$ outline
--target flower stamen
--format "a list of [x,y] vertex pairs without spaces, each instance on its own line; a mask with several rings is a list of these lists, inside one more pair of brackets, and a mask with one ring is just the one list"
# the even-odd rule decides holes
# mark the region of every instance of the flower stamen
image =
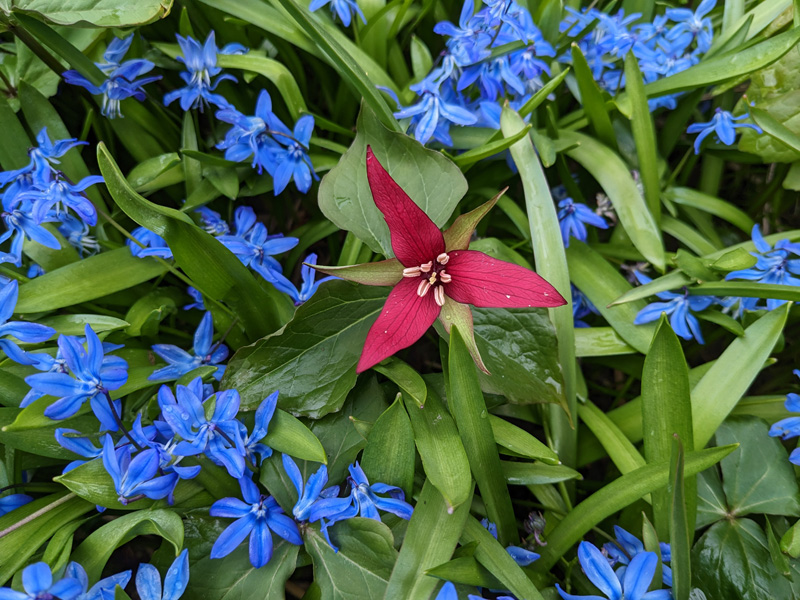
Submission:
[[432,285],[427,279],[423,279],[420,283],[417,292],[418,296],[423,297],[426,295]]
[[421,277],[421,267],[409,267],[403,269],[403,277]]
[[444,288],[441,286],[436,286],[434,289],[434,297],[435,301],[438,306],[444,306],[445,300]]
[[437,262],[442,265],[446,265],[449,260],[449,255],[446,253],[441,253],[441,254],[437,256]]

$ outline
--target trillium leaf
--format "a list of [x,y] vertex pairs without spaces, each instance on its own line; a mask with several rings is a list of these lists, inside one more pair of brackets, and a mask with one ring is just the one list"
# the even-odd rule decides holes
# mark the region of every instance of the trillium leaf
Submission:
[[147,23],[166,16],[169,12],[172,4],[171,0],[142,0],[132,3],[122,3],[117,0],[79,0],[66,2],[62,0],[9,0],[10,8],[19,11],[34,13],[48,21],[62,25],[89,25],[97,27],[125,27]]
[[382,125],[369,107],[363,106],[357,122],[358,133],[354,142],[335,167],[321,181],[319,193],[319,205],[325,216],[342,229],[352,232],[375,252],[393,258],[388,227],[374,202],[368,185],[365,162],[367,144],[371,147],[377,158],[391,176],[421,209],[440,227],[444,226],[458,202],[467,191],[467,183],[457,166],[440,153],[424,148],[420,143],[404,134],[391,132]]

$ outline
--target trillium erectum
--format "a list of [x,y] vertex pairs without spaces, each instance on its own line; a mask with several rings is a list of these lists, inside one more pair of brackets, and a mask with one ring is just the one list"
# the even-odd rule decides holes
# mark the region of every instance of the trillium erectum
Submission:
[[381,312],[369,331],[357,368],[359,374],[420,339],[438,317],[448,333],[455,324],[463,336],[478,367],[488,373],[481,359],[474,341],[472,315],[469,306],[502,308],[555,307],[565,305],[566,301],[552,285],[531,270],[468,249],[471,236],[478,222],[496,202],[499,195],[472,212],[459,216],[447,231],[443,233],[391,177],[368,146],[366,157],[367,176],[374,202],[383,215],[390,231],[392,248],[396,258],[372,263],[341,267],[314,267],[324,273],[368,285],[394,286]]

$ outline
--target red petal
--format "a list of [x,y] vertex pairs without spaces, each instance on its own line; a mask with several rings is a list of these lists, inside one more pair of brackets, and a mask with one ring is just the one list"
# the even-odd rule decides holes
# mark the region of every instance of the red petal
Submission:
[[404,278],[393,288],[379,316],[369,331],[356,372],[361,373],[400,350],[411,345],[421,337],[433,323],[439,314],[440,308],[435,302],[432,288],[423,298],[417,295],[420,278]]
[[368,145],[366,162],[368,179],[374,202],[383,215],[390,231],[392,248],[398,260],[406,267],[418,266],[434,259],[445,250],[444,238],[440,230],[425,213],[402,189],[391,177],[373,154],[372,149]]
[[479,251],[461,250],[449,252],[449,261],[445,267],[446,272],[452,276],[452,281],[444,285],[446,295],[461,303],[471,304],[477,307],[512,308],[535,307],[554,307],[563,305],[567,302],[556,289],[541,277],[528,269],[493,258]]

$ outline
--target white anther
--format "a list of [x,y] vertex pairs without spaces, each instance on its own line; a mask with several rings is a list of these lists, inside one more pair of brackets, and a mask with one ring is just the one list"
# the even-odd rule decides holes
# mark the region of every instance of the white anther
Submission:
[[447,283],[451,282],[452,278],[453,277],[449,274],[448,274],[443,270],[439,272],[439,278],[442,283]]
[[421,277],[421,271],[420,267],[410,267],[403,269],[403,276],[411,278],[412,277]]
[[436,257],[438,258],[436,259],[439,264],[444,265],[449,261],[449,255],[446,253],[442,253]]
[[434,298],[437,305],[443,306],[445,302],[445,298],[444,289],[441,285],[434,288]]
[[429,262],[422,265],[419,268],[422,272],[427,273],[431,271],[433,265],[433,261],[429,261]]
[[417,292],[418,296],[423,297],[426,295],[431,286],[431,285],[427,279],[423,279],[419,284]]

